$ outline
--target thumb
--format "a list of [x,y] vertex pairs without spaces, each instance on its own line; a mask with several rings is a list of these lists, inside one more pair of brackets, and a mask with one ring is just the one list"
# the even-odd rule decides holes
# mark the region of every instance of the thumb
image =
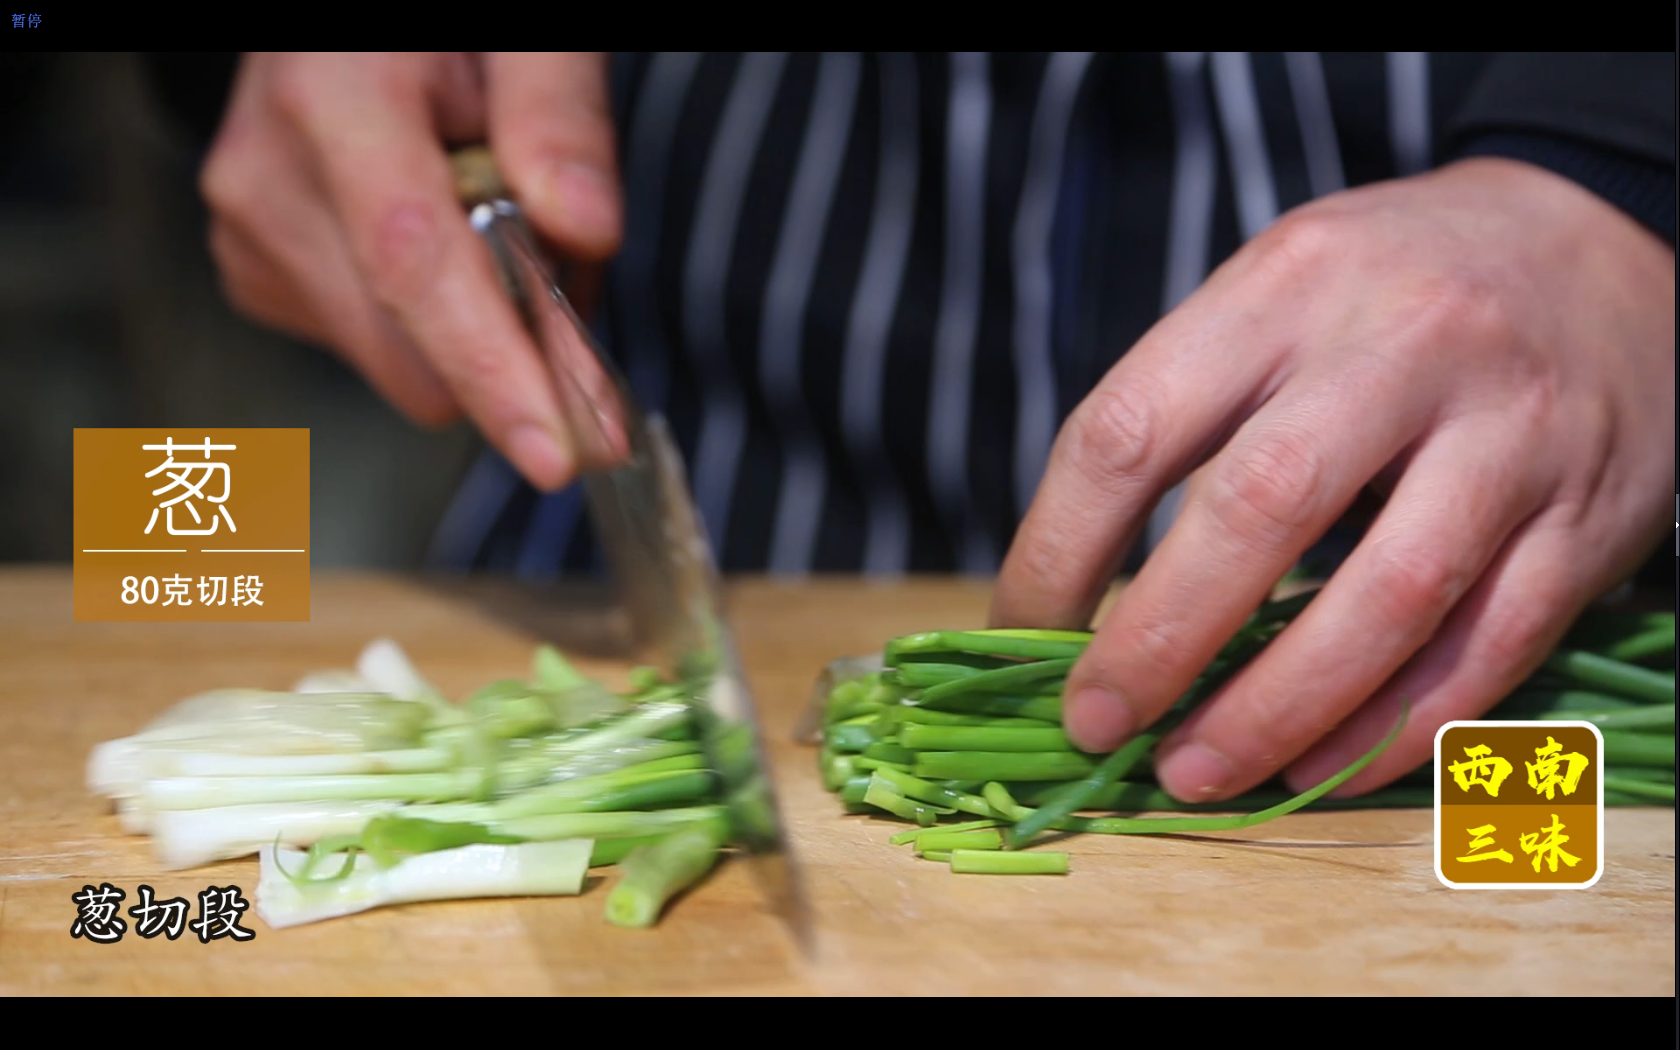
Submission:
[[492,53],[485,56],[490,144],[504,178],[538,230],[569,255],[584,260],[601,260],[616,252],[622,236],[622,208],[605,53]]

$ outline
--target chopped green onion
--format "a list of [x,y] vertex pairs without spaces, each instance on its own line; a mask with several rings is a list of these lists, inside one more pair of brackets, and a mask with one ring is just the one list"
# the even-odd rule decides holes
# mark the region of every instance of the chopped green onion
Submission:
[[963,831],[941,830],[929,830],[915,840],[917,850],[994,850],[1002,849],[1004,842],[1002,834],[995,830],[984,830],[976,829]]
[[889,789],[907,797],[930,804],[987,818],[999,816],[981,797],[953,790],[900,771],[892,770],[877,770],[875,776],[886,783]]
[[589,840],[567,840],[506,845],[467,845],[460,848],[414,855],[388,868],[380,868],[367,855],[349,854],[342,877],[329,881],[298,884],[285,874],[285,866],[303,861],[302,852],[265,846],[261,854],[255,907],[258,915],[270,928],[280,929],[349,915],[391,905],[434,901],[495,897],[568,896],[580,894],[593,848]]
[[1064,852],[1003,852],[963,849],[950,850],[949,863],[952,871],[961,874],[1043,874],[1066,875],[1069,870],[1069,855]]
[[840,725],[830,728],[825,734],[825,743],[836,752],[851,752],[862,753],[878,739],[868,726]]
[[987,819],[941,826],[933,829],[917,829],[896,834],[889,840],[892,845],[904,845],[918,842],[921,837],[933,834],[982,830],[999,826],[1000,821]]
[[631,852],[620,862],[623,877],[607,897],[606,919],[617,927],[646,928],[652,926],[670,900],[696,883],[716,865],[726,838],[727,824],[722,821],[702,821],[677,830],[656,843],[642,846]]
[[882,741],[870,745],[864,752],[864,757],[873,760],[891,763],[897,765],[911,765],[916,759],[916,754],[908,748],[896,743]]

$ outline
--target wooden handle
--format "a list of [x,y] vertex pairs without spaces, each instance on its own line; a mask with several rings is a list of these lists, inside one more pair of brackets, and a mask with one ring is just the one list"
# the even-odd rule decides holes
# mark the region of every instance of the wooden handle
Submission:
[[[514,200],[513,193],[502,178],[489,147],[472,145],[450,153],[457,199],[469,210],[478,205],[495,199]],[[554,280],[572,303],[574,309],[586,320],[594,315],[600,293],[601,275],[595,265],[581,264],[552,249],[542,252],[552,271]]]
[[458,199],[469,208],[480,203],[499,198],[506,199],[512,197],[496,165],[491,151],[485,146],[474,146],[455,151],[450,158],[454,174]]

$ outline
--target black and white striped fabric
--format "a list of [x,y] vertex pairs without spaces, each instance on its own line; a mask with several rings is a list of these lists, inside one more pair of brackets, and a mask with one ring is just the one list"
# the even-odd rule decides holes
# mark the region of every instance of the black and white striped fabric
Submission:
[[[1031,499],[1061,421],[1129,347],[1235,249],[1292,207],[1342,188],[1421,171],[1436,163],[1441,128],[1463,104],[1490,56],[1470,53],[909,53],[733,54],[653,53],[615,56],[615,89],[627,210],[626,244],[612,268],[599,331],[646,405],[669,419],[686,457],[699,506],[725,571],[788,573],[995,572]],[[469,475],[436,538],[435,562],[541,578],[599,567],[579,491],[539,497],[497,456],[487,453]],[[1169,497],[1149,532],[1154,543],[1174,511]]]

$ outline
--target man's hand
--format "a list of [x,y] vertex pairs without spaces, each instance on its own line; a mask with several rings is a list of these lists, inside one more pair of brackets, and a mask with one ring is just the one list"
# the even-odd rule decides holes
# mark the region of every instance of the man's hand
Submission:
[[1257,659],[1158,748],[1161,783],[1182,801],[1226,800],[1282,772],[1297,791],[1321,782],[1374,746],[1411,702],[1410,724],[1392,748],[1340,791],[1362,795],[1427,762],[1440,724],[1480,716],[1533,670],[1586,604],[1630,574],[1665,534],[1675,463],[1675,257],[1672,249],[1598,198],[1542,170],[1512,162],[1477,159],[1417,178],[1350,191],[1297,210],[1248,245],[1122,359],[1063,428],[1041,487],[1004,565],[993,609],[993,625],[1083,629],[1159,496],[1190,474],[1180,520],[1118,600],[1067,683],[1066,728],[1082,749],[1107,752],[1161,717],[1309,546],[1368,488],[1388,497],[1363,541],[1308,609]]
[[455,196],[447,149],[488,139],[504,175],[540,233],[575,259],[597,261],[617,249],[622,216],[604,56],[597,54],[306,54],[247,55],[223,126],[202,176],[202,189],[213,213],[211,245],[230,299],[246,316],[341,352],[380,393],[418,424],[442,425],[465,413],[537,487],[557,489],[575,474],[558,402],[541,359],[498,286],[489,258]]

